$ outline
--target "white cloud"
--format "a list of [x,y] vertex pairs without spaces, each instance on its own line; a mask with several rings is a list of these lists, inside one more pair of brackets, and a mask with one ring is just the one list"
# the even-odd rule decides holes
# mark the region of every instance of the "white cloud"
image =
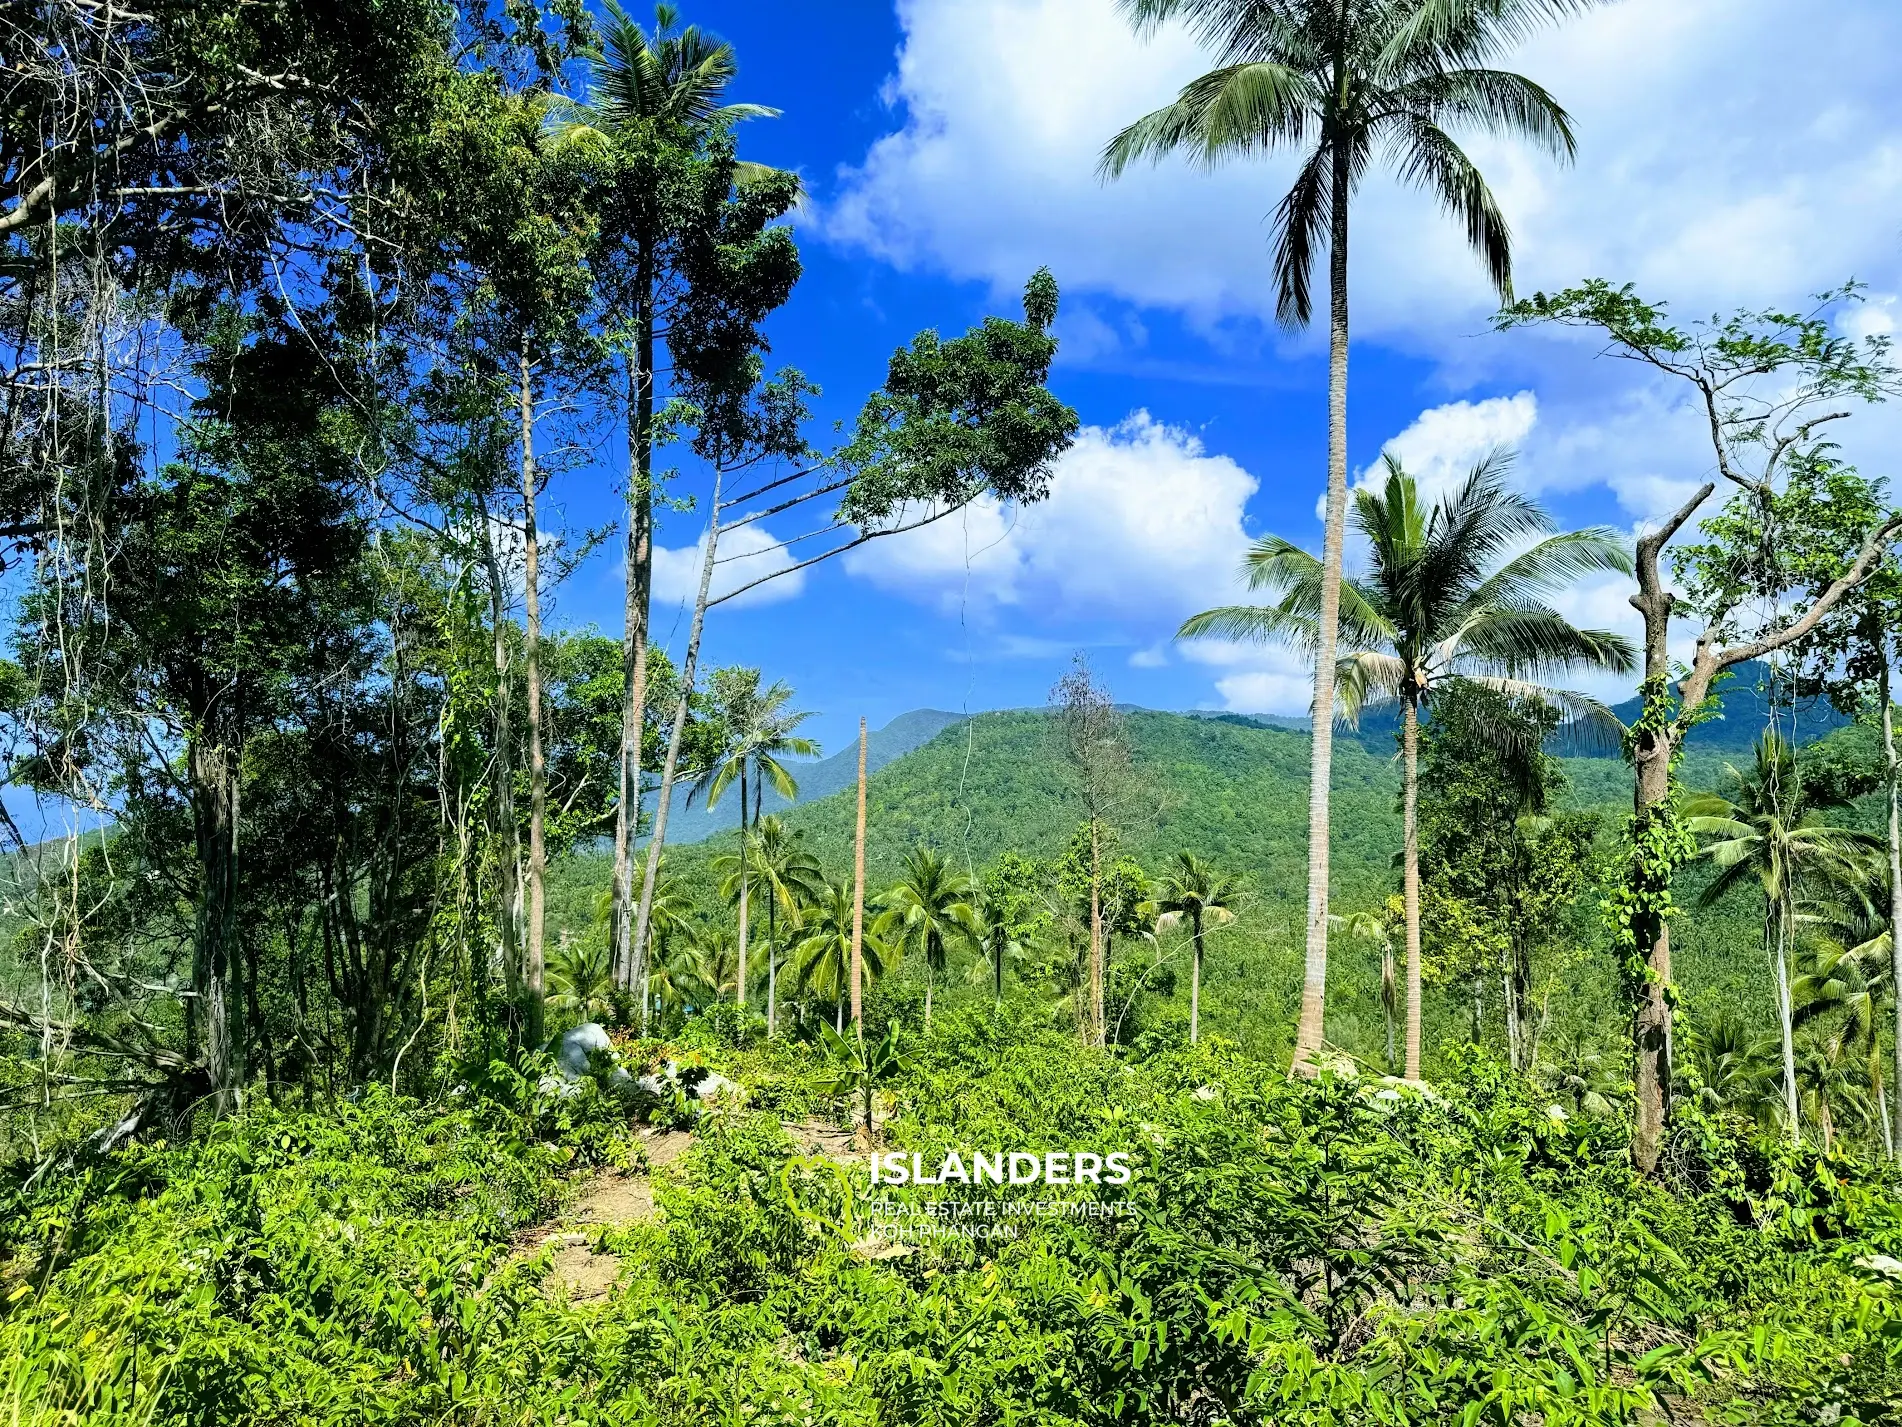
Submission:
[[[1546,84],[1574,115],[1580,146],[1576,168],[1563,169],[1516,143],[1468,137],[1515,229],[1519,289],[1565,284],[1593,274],[1632,280],[1690,313],[1746,302],[1788,301],[1849,276],[1893,273],[1902,214],[1902,113],[1891,103],[1894,55],[1902,45],[1902,9],[1884,0],[1627,0],[1570,20],[1502,61]],[[873,145],[819,218],[830,236],[905,266],[931,267],[1012,290],[1042,261],[1070,286],[1186,313],[1203,322],[1272,315],[1264,222],[1292,172],[1288,156],[1201,173],[1174,162],[1100,186],[1093,171],[1104,141],[1210,64],[1178,25],[1139,43],[1111,0],[899,0],[904,40],[890,87],[896,126]],[[1476,331],[1493,298],[1460,233],[1425,197],[1372,178],[1355,211],[1354,290],[1357,332],[1444,354]]]
[[988,619],[1006,605],[1019,612],[1012,620],[1056,628],[1111,624],[1144,634],[1172,629],[1186,614],[1233,597],[1236,570],[1248,540],[1241,516],[1258,483],[1232,459],[1207,453],[1198,438],[1138,411],[1114,427],[1086,427],[1058,463],[1047,501],[1008,511],[987,500],[914,532],[872,542],[845,557],[847,570],[886,589]]
[[[1393,455],[1415,480],[1425,500],[1434,501],[1461,485],[1475,464],[1497,449],[1517,450],[1532,432],[1538,420],[1538,401],[1530,390],[1506,397],[1448,403],[1428,409],[1385,446],[1385,453]],[[1363,474],[1363,484],[1382,479],[1377,466]]]
[[[775,572],[789,569],[795,562],[786,546],[766,532],[761,525],[737,526],[721,535],[711,589],[713,599]],[[673,549],[655,547],[653,558],[654,597],[664,603],[690,603],[697,597],[706,543],[704,532],[695,546]],[[732,599],[733,608],[775,603],[797,597],[804,589],[807,575],[803,570],[777,578]]]

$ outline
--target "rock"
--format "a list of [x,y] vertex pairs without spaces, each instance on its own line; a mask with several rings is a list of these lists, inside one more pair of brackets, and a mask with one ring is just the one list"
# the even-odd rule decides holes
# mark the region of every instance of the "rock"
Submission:
[[[598,1023],[588,1022],[561,1033],[550,1045],[559,1076],[566,1082],[578,1082],[590,1074],[592,1057],[599,1052],[612,1058],[615,1054],[612,1042],[603,1028]],[[619,1086],[631,1080],[629,1072],[616,1061],[608,1077],[611,1086]]]

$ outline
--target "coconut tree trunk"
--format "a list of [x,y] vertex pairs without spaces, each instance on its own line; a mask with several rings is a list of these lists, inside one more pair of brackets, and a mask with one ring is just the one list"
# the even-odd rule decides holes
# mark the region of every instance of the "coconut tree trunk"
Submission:
[[1191,1039],[1191,1045],[1199,1044],[1199,988],[1203,954],[1203,925],[1200,907],[1192,908]]
[[863,963],[862,959],[865,881],[867,751],[868,738],[866,721],[862,716],[859,736],[856,821],[854,859],[854,894],[851,951],[851,1015],[862,1041],[863,1030],[862,999]]
[[529,356],[525,348],[520,357],[519,407],[524,525],[525,677],[529,748],[530,804],[524,982],[526,1033],[530,1045],[539,1045],[543,1039],[545,938],[545,833],[547,777],[542,732],[540,653],[539,553],[536,520],[537,473],[533,445],[533,390]]
[[738,970],[738,1004],[743,1010],[746,1005],[749,967],[750,835],[748,820],[748,779],[746,766],[743,759],[740,770],[739,889],[737,920]]
[[1776,1000],[1780,1029],[1786,1112],[1789,1118],[1790,1137],[1793,1144],[1801,1144],[1800,1110],[1794,1051],[1793,1012],[1788,957],[1788,942],[1790,921],[1789,892],[1785,889],[1784,894],[1776,899],[1771,908],[1775,919],[1773,958]]
[[1421,1004],[1423,991],[1418,824],[1417,818],[1419,725],[1417,704],[1412,700],[1405,701],[1403,713],[1404,788],[1403,843],[1403,879],[1406,946],[1406,982],[1405,1079],[1417,1082],[1421,1077]]
[[[715,466],[706,546],[687,647],[680,672],[680,688],[659,787],[654,822],[647,849],[635,929],[636,944],[644,945],[649,934],[653,899],[661,853],[664,846],[670,799],[677,773],[684,728],[687,722],[718,543],[722,472]],[[648,1001],[644,981],[641,989],[643,1030],[648,1020]],[[740,994],[743,1006],[744,984],[742,980]]]
[[1308,839],[1308,891],[1304,980],[1292,1065],[1297,1073],[1312,1072],[1323,1042],[1328,943],[1330,799],[1338,617],[1342,571],[1347,480],[1348,272],[1348,196],[1351,177],[1347,151],[1336,145],[1333,155],[1330,237],[1330,326],[1328,476],[1313,704]]
[[1902,1145],[1902,799],[1899,795],[1898,764],[1890,683],[1890,648],[1886,633],[1880,655],[1879,693],[1888,803],[1887,848],[1891,889],[1890,922],[1892,945],[1892,993],[1895,1004],[1895,1081],[1898,1086],[1897,1123],[1891,1138],[1891,1158],[1895,1157],[1897,1143]]
[[652,438],[654,392],[653,267],[644,247],[637,282],[635,349],[629,365],[628,421],[629,473],[626,502],[625,591],[623,655],[624,687],[612,892],[613,946],[623,988],[631,990],[641,978],[638,963],[643,953],[633,940],[633,841],[638,832],[652,574]]

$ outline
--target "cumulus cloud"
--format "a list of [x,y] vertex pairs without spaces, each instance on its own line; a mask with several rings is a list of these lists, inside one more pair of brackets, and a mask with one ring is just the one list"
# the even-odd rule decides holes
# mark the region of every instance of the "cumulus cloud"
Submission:
[[1242,511],[1259,483],[1229,457],[1207,453],[1197,436],[1137,412],[1113,427],[1086,427],[1056,467],[1048,500],[1019,510],[984,501],[917,531],[872,542],[844,557],[849,572],[879,586],[954,612],[961,608],[988,618],[1004,607],[1020,612],[1016,622],[1068,627],[1111,625],[1145,631],[1169,628],[1195,610],[1233,598],[1235,571],[1247,542]]
[[[1464,482],[1474,465],[1496,449],[1517,450],[1532,432],[1538,420],[1538,401],[1530,390],[1476,402],[1459,400],[1426,410],[1383,448],[1413,476],[1426,500],[1435,501]],[[1381,479],[1376,469],[1365,473],[1364,481]]]
[[[768,533],[761,525],[738,526],[721,535],[711,589],[713,599],[775,572],[789,569],[795,561],[785,545]],[[704,533],[694,546],[674,549],[655,547],[653,558],[654,597],[664,603],[691,603],[697,596],[706,543]],[[797,597],[805,587],[806,571],[783,575],[734,598],[733,608],[775,603]]]
[[[1548,86],[1572,112],[1581,141],[1576,167],[1567,171],[1511,141],[1468,140],[1514,225],[1520,289],[1565,284],[1591,274],[1627,278],[1700,311],[1743,301],[1784,301],[1856,274],[1877,277],[1895,268],[1894,234],[1902,211],[1902,114],[1890,101],[1902,11],[1885,0],[1844,0],[1824,8],[1798,0],[1626,0],[1572,19],[1504,60]],[[904,39],[890,86],[895,124],[842,179],[819,221],[833,238],[905,267],[925,266],[1012,289],[1046,260],[1069,285],[1205,319],[1272,315],[1263,219],[1288,183],[1290,157],[1202,172],[1171,162],[1101,186],[1093,170],[1104,141],[1210,64],[1179,25],[1139,43],[1111,0],[899,0]],[[1356,210],[1354,289],[1357,331],[1418,348],[1444,350],[1472,332],[1494,300],[1461,235],[1424,196],[1372,178]]]

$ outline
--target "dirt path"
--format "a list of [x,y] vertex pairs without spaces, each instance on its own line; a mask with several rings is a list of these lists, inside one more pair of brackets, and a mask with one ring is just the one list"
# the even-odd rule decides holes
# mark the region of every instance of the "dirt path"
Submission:
[[692,1142],[685,1131],[645,1132],[640,1139],[649,1165],[646,1173],[627,1174],[617,1170],[600,1171],[583,1184],[580,1194],[560,1217],[524,1233],[510,1258],[527,1258],[551,1245],[556,1247],[549,1273],[543,1282],[543,1290],[578,1304],[605,1298],[618,1276],[621,1261],[617,1255],[596,1249],[604,1232],[657,1217],[652,1172],[676,1162]]

